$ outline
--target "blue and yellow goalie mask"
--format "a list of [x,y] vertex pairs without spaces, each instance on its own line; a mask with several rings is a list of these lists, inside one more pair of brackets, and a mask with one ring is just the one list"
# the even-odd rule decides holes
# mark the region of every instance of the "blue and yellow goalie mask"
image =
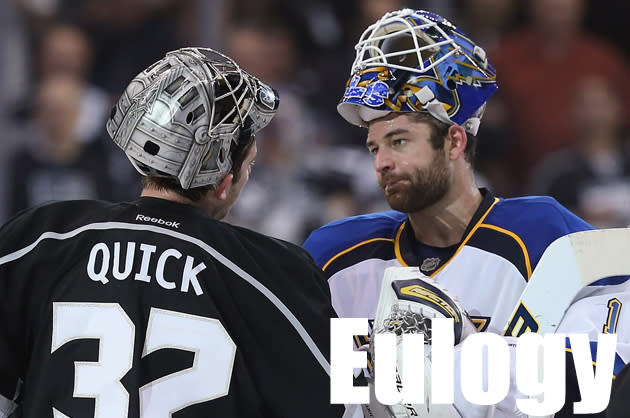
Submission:
[[416,112],[425,111],[445,123],[462,125],[469,133],[476,135],[486,101],[497,89],[496,72],[487,59],[485,51],[447,20],[435,14],[419,10],[405,9],[387,14],[365,30],[356,46],[356,56],[344,95],[338,106],[339,113],[350,123],[366,127],[369,121],[382,117],[391,112]]

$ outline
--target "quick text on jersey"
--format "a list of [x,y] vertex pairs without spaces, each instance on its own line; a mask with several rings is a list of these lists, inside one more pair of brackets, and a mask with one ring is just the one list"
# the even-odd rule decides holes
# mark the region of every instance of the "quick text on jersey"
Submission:
[[[144,243],[140,243],[136,252],[137,243],[131,241],[126,244],[127,249],[124,258],[124,268],[121,269],[122,258],[121,253],[121,242],[113,242],[113,248],[102,242],[96,244],[92,247],[87,265],[87,275],[92,280],[107,284],[111,278],[121,281],[131,277],[135,257],[141,257],[140,270],[134,274],[133,280],[150,283],[152,278],[149,273],[153,257],[157,250],[156,246]],[[184,255],[179,251],[172,248],[167,248],[157,258],[157,263],[154,268],[155,282],[164,289],[174,290],[177,286],[175,282],[167,279],[165,275],[165,268],[167,263],[175,263]],[[202,262],[196,265],[193,257],[187,254],[181,275],[181,284],[179,290],[187,293],[191,284],[197,296],[202,295],[203,291],[199,283],[197,276],[200,272],[206,269],[206,265]]]

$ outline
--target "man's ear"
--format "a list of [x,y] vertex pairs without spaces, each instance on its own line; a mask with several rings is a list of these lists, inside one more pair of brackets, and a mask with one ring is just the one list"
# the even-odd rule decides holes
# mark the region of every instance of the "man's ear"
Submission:
[[234,177],[233,173],[228,173],[224,178],[217,187],[214,192],[216,198],[221,201],[226,200],[229,191]]
[[464,128],[458,125],[450,125],[448,132],[448,136],[449,140],[447,142],[449,159],[454,160],[458,159],[459,157],[463,155],[466,148],[467,142],[467,136]]

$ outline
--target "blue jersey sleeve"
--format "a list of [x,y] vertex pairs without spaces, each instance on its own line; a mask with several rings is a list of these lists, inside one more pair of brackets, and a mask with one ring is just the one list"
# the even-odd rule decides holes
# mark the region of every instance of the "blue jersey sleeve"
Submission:
[[389,211],[344,218],[330,223],[312,232],[302,246],[311,254],[317,264],[322,267],[332,258],[341,252],[367,240],[378,238],[393,238],[400,224],[406,219],[407,215],[396,211]]
[[534,269],[545,250],[553,241],[569,233],[593,229],[592,226],[571,212],[551,197],[540,197],[536,196],[501,200],[489,215],[485,222],[505,227],[521,238],[528,252],[532,268]]

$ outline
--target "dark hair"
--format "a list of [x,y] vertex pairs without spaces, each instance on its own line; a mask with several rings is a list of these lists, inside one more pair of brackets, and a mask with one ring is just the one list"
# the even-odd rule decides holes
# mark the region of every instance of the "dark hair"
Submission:
[[[450,125],[439,120],[427,113],[423,112],[408,113],[413,117],[416,122],[426,123],[431,129],[431,134],[430,141],[433,148],[437,150],[443,148],[445,139],[446,139]],[[468,139],[464,153],[464,157],[472,166],[476,154],[477,140],[477,136],[466,134]]]
[[[170,190],[194,202],[201,200],[209,190],[214,190],[213,186],[209,185],[187,189],[183,189],[175,177],[149,176],[143,176],[142,181],[143,188],[158,190]],[[230,172],[233,174],[233,182],[237,182],[240,177],[242,164],[254,143],[254,138],[252,135],[248,141],[242,141],[236,145],[232,145],[232,149],[230,153],[232,160],[232,168]]]

